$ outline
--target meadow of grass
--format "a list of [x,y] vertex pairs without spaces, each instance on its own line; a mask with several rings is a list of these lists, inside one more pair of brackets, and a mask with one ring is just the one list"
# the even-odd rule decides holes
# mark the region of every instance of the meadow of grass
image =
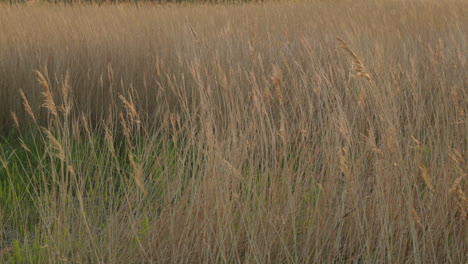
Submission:
[[18,6],[0,5],[0,262],[19,263],[468,263],[468,122],[468,3],[464,1],[384,1],[361,0],[357,1],[318,1],[233,5],[50,5]]

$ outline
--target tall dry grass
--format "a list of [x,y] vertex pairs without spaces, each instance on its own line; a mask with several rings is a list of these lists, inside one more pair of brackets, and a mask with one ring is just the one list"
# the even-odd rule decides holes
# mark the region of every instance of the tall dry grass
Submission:
[[[1,257],[27,262],[120,263],[328,263],[332,262],[401,263],[464,263],[468,262],[467,141],[468,80],[467,59],[468,5],[463,1],[375,1],[365,0],[230,6],[42,6],[27,8],[0,5],[0,117],[3,133],[19,143],[4,144],[0,150],[3,193],[11,193],[18,206],[0,202]],[[15,244],[6,238],[13,232],[21,233]],[[18,194],[11,183],[20,178]]]

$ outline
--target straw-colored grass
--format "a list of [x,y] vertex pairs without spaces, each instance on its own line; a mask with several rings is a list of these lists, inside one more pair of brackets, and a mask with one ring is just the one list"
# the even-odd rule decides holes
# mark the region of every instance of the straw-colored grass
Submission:
[[468,4],[464,1],[382,1],[358,0],[203,6],[109,5],[96,6],[76,5],[0,6],[0,223],[0,261],[20,263],[416,263],[468,263],[468,181],[467,177],[468,122],[468,62]]

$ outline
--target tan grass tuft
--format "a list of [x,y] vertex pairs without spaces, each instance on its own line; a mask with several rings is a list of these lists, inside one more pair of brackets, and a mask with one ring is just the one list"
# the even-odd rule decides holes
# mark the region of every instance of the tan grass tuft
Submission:
[[69,175],[76,176],[76,172],[73,166],[69,165],[67,167],[67,171],[71,174]]
[[62,146],[62,145],[57,139],[48,129],[44,128],[42,128],[42,131],[45,133],[51,144],[52,149],[56,150],[55,151],[55,156],[62,161],[65,161],[65,152]]
[[133,177],[137,186],[145,195],[147,194],[143,181],[143,171],[141,165],[136,163],[134,159],[133,154],[130,152],[128,157],[133,170]]
[[80,133],[81,135],[80,128],[80,123],[79,119],[74,119],[72,123],[72,135],[74,139],[74,140],[79,141],[80,139]]
[[19,92],[22,99],[23,105],[25,110],[30,117],[35,121],[36,121],[36,119],[28,100],[27,99],[22,89],[20,89]]
[[450,189],[449,190],[449,194],[454,194],[458,189],[458,188],[460,185],[464,177],[462,176],[461,176],[456,179],[455,180],[452,185]]
[[42,93],[44,97],[44,103],[42,106],[46,108],[49,112],[51,114],[55,116],[58,116],[57,108],[54,101],[48,82],[44,76],[40,71],[36,70],[36,73],[38,77],[38,80],[43,89]]
[[62,96],[63,100],[63,104],[61,107],[62,110],[65,116],[67,116],[70,114],[72,106],[70,95],[70,86],[69,73],[67,72],[64,80],[61,87]]
[[114,144],[114,138],[112,132],[108,126],[106,125],[104,126],[105,134],[105,140],[110,151],[113,156],[116,157],[116,154]]
[[458,194],[459,194],[460,204],[460,208],[462,216],[464,219],[468,218],[468,198],[464,191],[459,187]]
[[122,130],[127,142],[128,146],[132,149],[133,149],[133,145],[132,143],[131,136],[132,132],[130,127],[127,125],[127,121],[126,121],[124,116],[122,112],[119,113],[120,123],[122,127]]
[[14,122],[17,129],[19,130],[20,126],[19,128],[19,123],[18,118],[15,112],[10,112],[11,114],[11,116]]
[[454,163],[458,165],[462,165],[465,161],[465,160],[462,154],[456,149],[450,149],[449,154],[449,156]]
[[372,128],[371,127],[368,131],[367,143],[370,150],[373,152],[378,154],[383,155],[383,153],[380,148],[378,148],[376,144],[375,137],[374,129]]
[[282,72],[279,66],[277,65],[273,65],[273,69],[271,77],[272,80],[275,88],[276,94],[280,103],[280,105],[283,105],[284,103],[284,96],[280,86],[282,79]]
[[138,114],[135,106],[132,99],[130,97],[130,101],[126,99],[123,95],[122,96],[120,93],[119,98],[122,102],[123,103],[125,108],[127,111],[127,113],[132,120],[136,120],[138,116]]
[[194,39],[195,43],[197,43],[198,45],[199,41],[200,41],[197,33],[191,24],[187,24]]
[[346,43],[345,41],[338,37],[336,38],[339,43],[339,47],[343,49],[351,58],[351,61],[352,67],[356,74],[352,76],[356,78],[361,77],[366,79],[371,82],[371,77],[369,73],[367,72],[365,67],[361,60],[358,57]]
[[284,146],[286,146],[288,142],[288,134],[286,128],[286,123],[285,119],[284,114],[281,114],[280,125],[279,129],[278,130],[279,135]]
[[351,178],[352,178],[352,174],[349,166],[348,157],[348,152],[347,148],[340,148],[338,153],[339,157],[339,161],[340,163],[339,167],[341,171],[346,177]]
[[460,98],[458,91],[454,88],[452,88],[451,91],[452,96],[456,106],[457,112],[460,116],[460,118],[464,117],[465,113],[464,108],[462,105],[462,100]]
[[412,213],[413,219],[420,228],[423,228],[422,221],[419,215],[414,207],[413,206]]
[[421,165],[420,168],[421,172],[421,176],[424,181],[424,182],[431,192],[434,192],[434,185],[433,185],[431,177],[429,176],[428,169],[425,167]]
[[124,96],[120,95],[119,96],[119,97],[122,102],[123,103],[127,113],[127,117],[129,118],[129,122],[127,122],[126,126],[129,131],[130,129],[129,134],[133,133],[132,129],[134,123],[136,126],[136,130],[140,132],[141,121],[139,120],[139,116],[132,98],[130,97],[128,101]]

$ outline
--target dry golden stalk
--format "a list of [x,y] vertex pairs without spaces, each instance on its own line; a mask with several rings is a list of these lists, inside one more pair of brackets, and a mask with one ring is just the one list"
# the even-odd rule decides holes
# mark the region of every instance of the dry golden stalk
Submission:
[[80,124],[79,120],[74,120],[72,123],[72,134],[74,139],[78,141],[80,138]]
[[280,126],[278,132],[282,142],[284,146],[286,146],[288,142],[286,127],[286,123],[285,120],[284,115],[285,114],[281,113]]
[[360,93],[359,94],[358,103],[359,107],[363,107],[365,103],[366,99],[366,94],[364,89],[361,89]]
[[281,90],[280,84],[282,80],[282,72],[278,65],[274,65],[273,68],[273,70],[271,78],[275,87],[276,93],[276,95],[278,98],[281,106],[282,105],[284,104],[284,98],[283,94]]
[[396,129],[391,125],[389,125],[385,131],[384,134],[385,134],[384,139],[385,145],[390,151],[395,152],[396,152],[398,144],[397,140]]
[[161,65],[160,59],[161,58],[157,57],[156,62],[156,73],[158,77],[161,77],[162,76]]
[[242,175],[240,171],[236,168],[228,161],[217,151],[212,152],[216,155],[214,156],[219,160],[221,165],[223,165],[222,168],[223,168],[232,175],[240,179],[242,179]]
[[68,164],[67,169],[70,174],[70,175],[75,176],[76,176],[76,173],[73,167],[74,166],[69,165]]
[[116,156],[116,154],[114,146],[114,139],[111,131],[107,125],[104,126],[105,132],[105,140],[111,153],[115,158]]
[[419,140],[418,140],[413,136],[411,136],[411,138],[415,144],[415,148],[418,148],[418,150],[421,146],[421,144]]
[[126,127],[130,129],[130,135],[133,131],[133,126],[131,125],[135,124],[136,126],[136,131],[140,131],[141,122],[140,122],[138,113],[137,111],[134,103],[132,97],[130,97],[128,101],[124,96],[120,95],[119,96],[120,100],[122,101],[126,110],[129,121],[127,126]]
[[180,127],[180,115],[177,113],[171,113],[170,116],[170,120],[171,126],[174,132],[177,133],[178,133],[178,127]]
[[51,93],[49,84],[44,76],[40,71],[36,70],[36,73],[38,77],[38,80],[43,89],[42,93],[45,101],[43,105],[49,112],[51,114],[55,116],[58,116],[57,108],[53,99],[52,93]]
[[44,128],[42,128],[43,132],[47,135],[47,137],[49,140],[53,149],[55,150],[55,153],[56,157],[62,161],[65,161],[65,153],[63,148],[59,141],[58,141],[48,129]]
[[368,80],[369,81],[371,81],[371,77],[369,73],[366,70],[365,66],[357,56],[345,42],[340,38],[338,37],[336,38],[340,45],[338,46],[341,48],[351,57],[351,62],[353,70],[357,73],[352,77],[362,77]]
[[462,154],[456,149],[451,149],[449,152],[449,156],[452,160],[454,162],[459,165],[464,163],[465,161]]
[[124,106],[127,111],[127,113],[132,120],[138,120],[138,114],[132,99],[130,97],[130,101],[126,99],[123,95],[119,95],[120,100],[123,102]]
[[232,192],[232,200],[236,202],[239,202],[240,200],[240,195],[238,193],[234,192]]
[[369,147],[372,151],[373,152],[378,154],[383,155],[382,151],[377,147],[375,140],[375,134],[373,128],[372,128],[368,130],[370,132],[368,132],[369,134],[367,138],[367,142]]
[[17,116],[15,112],[11,112],[11,115],[17,129],[19,129],[19,122]]
[[26,145],[23,140],[24,139],[20,139],[20,146],[27,151],[27,152],[32,153],[32,152]]
[[211,147],[216,148],[217,146],[217,142],[213,131],[214,131],[212,122],[210,121],[212,120],[207,120],[205,123],[205,124],[204,128],[207,140],[208,145]]
[[460,207],[461,213],[464,219],[468,217],[468,199],[466,195],[460,187],[459,186],[458,192],[460,200]]
[[63,100],[63,104],[61,108],[65,116],[68,116],[71,111],[70,89],[70,87],[69,74],[67,71],[65,78],[65,79],[62,84],[61,88]]
[[0,163],[2,164],[3,168],[7,169],[7,164],[5,160],[1,157],[0,158]]
[[414,220],[417,224],[419,227],[423,228],[422,222],[420,217],[417,212],[415,208],[413,207],[412,211],[412,215]]
[[352,178],[352,174],[348,164],[348,150],[345,148],[341,148],[340,147],[338,155],[339,153],[340,169],[341,171],[346,177],[351,178]]
[[70,87],[69,74],[70,73],[66,72],[65,78],[63,82],[61,87],[63,99],[64,99],[64,103],[68,103],[68,101],[70,98]]
[[458,181],[460,181],[467,175],[466,172],[465,160],[462,153],[456,149],[452,148],[454,149],[449,149],[449,153],[448,154],[454,165],[453,167],[459,176],[461,174],[460,179],[455,180]]
[[141,165],[136,163],[133,156],[131,152],[129,154],[129,160],[133,170],[133,177],[137,186],[145,195],[147,194],[146,190],[144,186],[143,179],[143,174]]
[[267,87],[266,86],[263,92],[263,98],[265,105],[269,105],[270,101],[272,97],[272,95],[270,89]]
[[119,114],[121,126],[122,126],[123,132],[124,135],[130,148],[133,149],[133,145],[131,141],[131,135],[132,133],[130,129],[127,125],[127,123],[124,116],[122,112],[119,113]]
[[451,91],[452,96],[454,100],[457,111],[460,116],[460,117],[464,117],[465,113],[464,114],[464,109],[461,102],[460,97],[457,90],[454,88],[452,88]]
[[87,118],[83,113],[81,116],[81,121],[84,129],[86,133],[86,135],[90,141],[92,140],[92,136],[89,124],[89,120]]
[[346,145],[348,145],[349,146],[351,138],[352,138],[352,129],[349,121],[345,113],[344,113],[341,108],[338,114],[336,122],[337,122],[338,130],[343,139],[346,141]]
[[197,43],[199,43],[199,39],[198,35],[195,30],[190,23],[189,25],[188,23],[189,30],[190,28],[191,33],[194,38],[195,43],[199,44]]
[[452,185],[452,186],[449,190],[449,194],[451,194],[455,193],[460,185],[461,181],[463,180],[463,176],[461,176],[457,178]]
[[278,86],[280,83],[282,79],[282,72],[279,66],[277,65],[273,65],[273,69],[271,78],[275,86]]
[[21,88],[19,91],[19,92],[23,102],[23,107],[24,105],[25,110],[30,117],[35,121],[36,121],[36,119],[31,107],[28,100],[27,99]]
[[431,192],[434,192],[434,185],[433,185],[431,177],[429,176],[428,169],[421,165],[420,168],[421,172],[421,176],[425,183],[427,187],[428,187]]

